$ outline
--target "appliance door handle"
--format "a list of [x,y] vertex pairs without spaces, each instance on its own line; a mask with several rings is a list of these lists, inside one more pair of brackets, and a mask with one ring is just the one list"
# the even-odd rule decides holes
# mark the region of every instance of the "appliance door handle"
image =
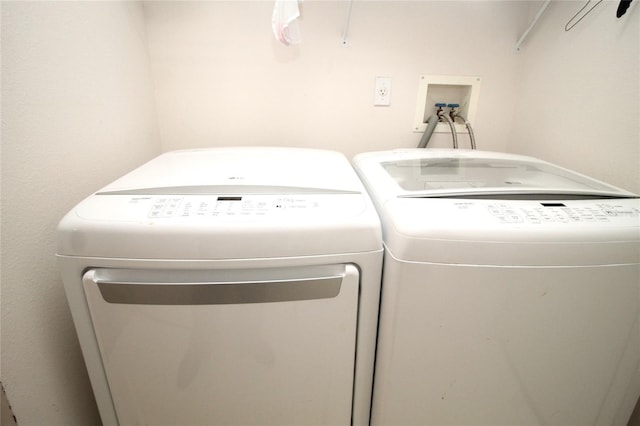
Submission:
[[344,274],[315,277],[255,280],[248,281],[216,280],[201,282],[160,282],[156,280],[147,281],[123,279],[113,279],[109,270],[96,269],[87,271],[83,279],[86,284],[96,284],[104,300],[109,303],[120,304],[165,305],[215,305],[279,302],[333,298],[339,294]]

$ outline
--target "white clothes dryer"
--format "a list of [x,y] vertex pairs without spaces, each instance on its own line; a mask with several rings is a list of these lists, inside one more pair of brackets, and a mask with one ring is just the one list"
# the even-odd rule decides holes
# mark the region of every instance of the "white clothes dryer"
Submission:
[[625,425],[640,394],[640,200],[633,194],[531,157],[466,150],[412,149],[361,154],[353,162],[376,206],[382,221],[385,254],[372,416],[372,425]]
[[253,147],[178,151],[164,154],[119,179],[78,204],[59,222],[57,254],[71,311],[103,423],[165,425],[302,425],[367,425],[369,420],[382,258],[382,242],[379,220],[371,201],[346,157],[336,152],[309,149]]

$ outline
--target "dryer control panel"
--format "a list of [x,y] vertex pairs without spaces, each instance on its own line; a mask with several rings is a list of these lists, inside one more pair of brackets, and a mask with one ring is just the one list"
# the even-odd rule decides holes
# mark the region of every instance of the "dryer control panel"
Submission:
[[288,196],[260,195],[252,195],[250,196],[219,196],[215,197],[209,196],[160,197],[154,198],[148,214],[148,218],[197,217],[209,217],[262,216],[279,211],[304,209],[308,212],[315,210],[324,210],[331,207],[332,203],[322,202],[322,196],[316,195],[311,196],[295,195]]
[[325,218],[333,220],[337,217],[357,217],[368,209],[367,199],[364,194],[356,192],[341,193],[243,194],[110,194],[90,197],[76,208],[76,213],[79,217],[89,220],[107,220],[112,222],[151,221],[157,220],[164,223],[208,220],[213,223],[217,221],[249,221],[264,218],[275,220],[298,220],[303,217],[317,221]]

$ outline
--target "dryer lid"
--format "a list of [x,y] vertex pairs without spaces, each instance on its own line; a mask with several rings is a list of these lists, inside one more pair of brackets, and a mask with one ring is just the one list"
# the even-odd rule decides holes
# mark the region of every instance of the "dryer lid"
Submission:
[[296,193],[362,193],[362,187],[345,157],[341,154],[333,151],[304,148],[276,147],[222,147],[215,148],[172,151],[159,156],[101,189],[98,195],[129,194],[155,194],[159,195],[236,193],[244,194],[271,193],[289,194]]
[[229,147],[169,152],[159,156],[106,186],[77,205],[62,219],[58,227],[58,254],[72,256],[141,259],[225,259],[293,257],[380,251],[382,247],[379,219],[365,189],[346,158],[339,152],[302,148],[268,147]]

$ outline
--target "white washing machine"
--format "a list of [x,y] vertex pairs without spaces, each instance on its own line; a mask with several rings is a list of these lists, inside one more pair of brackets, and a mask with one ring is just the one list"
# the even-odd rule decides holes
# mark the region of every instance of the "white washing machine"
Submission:
[[370,199],[346,157],[336,152],[289,148],[221,148],[170,152],[160,156],[85,199],[61,220],[58,232],[58,256],[68,300],[103,423],[107,425],[248,425],[252,424],[293,425],[367,425],[369,419],[382,261],[382,241],[379,220]]
[[640,393],[640,200],[630,193],[533,158],[477,151],[416,149],[360,154],[353,161],[381,216],[385,254],[372,416],[372,425],[596,425],[626,424]]

